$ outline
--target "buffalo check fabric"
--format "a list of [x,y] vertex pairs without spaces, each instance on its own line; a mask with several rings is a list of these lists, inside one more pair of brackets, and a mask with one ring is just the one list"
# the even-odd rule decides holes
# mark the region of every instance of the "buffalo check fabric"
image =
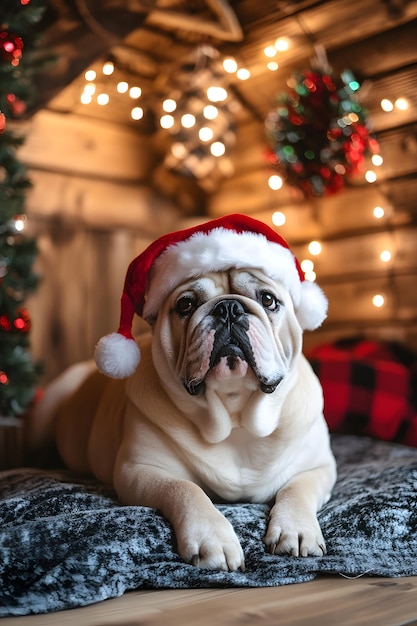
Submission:
[[324,413],[331,432],[365,435],[388,441],[395,441],[417,447],[417,403],[416,399],[417,359],[413,353],[396,344],[386,344],[367,341],[351,341],[321,346],[310,352],[308,358],[322,385],[324,397]]

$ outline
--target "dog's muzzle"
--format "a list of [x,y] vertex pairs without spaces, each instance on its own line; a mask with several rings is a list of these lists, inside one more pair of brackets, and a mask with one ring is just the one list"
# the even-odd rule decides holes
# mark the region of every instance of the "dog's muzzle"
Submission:
[[[246,308],[239,300],[228,298],[217,302],[210,314],[212,318],[215,331],[215,337],[210,358],[209,371],[219,363],[221,358],[226,357],[229,370],[234,370],[238,359],[246,361],[260,380],[260,388],[265,393],[273,393],[281,380],[273,381],[266,381],[259,374],[249,337],[247,332],[249,328],[249,318]],[[185,381],[185,387],[192,396],[202,393],[205,387],[204,379],[199,381]]]

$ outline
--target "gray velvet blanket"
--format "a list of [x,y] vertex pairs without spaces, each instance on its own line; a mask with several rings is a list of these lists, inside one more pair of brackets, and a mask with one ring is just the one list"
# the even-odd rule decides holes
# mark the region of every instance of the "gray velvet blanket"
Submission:
[[269,506],[244,503],[218,506],[235,528],[245,552],[247,571],[231,573],[199,569],[182,562],[176,553],[171,527],[155,510],[142,507],[119,506],[112,491],[91,480],[81,480],[67,471],[48,472],[32,469],[17,469],[0,473],[0,616],[42,613],[86,605],[122,594],[131,589],[276,586],[312,580],[321,574],[398,576],[417,575],[417,449],[350,436],[333,436],[333,448],[338,462],[339,478],[331,499],[319,515],[329,554],[320,558],[298,558],[270,556],[262,544]]

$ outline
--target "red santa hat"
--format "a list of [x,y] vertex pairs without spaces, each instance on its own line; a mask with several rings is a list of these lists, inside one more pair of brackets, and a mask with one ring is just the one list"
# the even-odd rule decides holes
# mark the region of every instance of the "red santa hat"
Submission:
[[327,299],[317,284],[306,280],[299,264],[285,240],[274,230],[262,222],[244,215],[234,214],[210,221],[188,229],[177,231],[161,236],[131,262],[127,271],[121,302],[120,324],[117,333],[112,333],[100,339],[95,349],[95,358],[99,371],[114,378],[123,378],[133,374],[140,360],[140,351],[132,335],[132,321],[135,313],[149,321],[156,317],[159,308],[169,293],[182,282],[215,271],[226,271],[232,268],[257,268],[265,272],[269,277],[282,283],[290,293],[298,321],[302,329],[315,330],[327,316]]

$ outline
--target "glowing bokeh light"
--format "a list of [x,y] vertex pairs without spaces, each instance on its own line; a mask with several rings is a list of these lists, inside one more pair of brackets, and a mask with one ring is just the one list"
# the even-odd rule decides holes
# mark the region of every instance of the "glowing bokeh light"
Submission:
[[279,176],[275,174],[274,174],[269,177],[268,182],[269,187],[273,190],[278,190],[282,188],[283,184],[283,179]]
[[316,241],[311,241],[308,246],[308,249],[311,255],[316,256],[320,254],[322,250],[322,246],[320,242]]
[[275,211],[272,216],[272,221],[275,226],[283,226],[286,222],[286,217],[284,213],[280,211]]
[[128,92],[129,86],[127,82],[125,81],[120,81],[117,85],[117,87],[116,88],[118,93],[123,94]]
[[225,145],[221,142],[217,141],[219,142],[214,142],[210,147],[210,151],[213,156],[218,157],[222,156],[225,152]]
[[144,113],[143,108],[139,107],[134,107],[131,111],[131,116],[133,120],[139,120],[143,118]]
[[175,100],[171,98],[168,98],[163,101],[162,106],[163,110],[168,113],[171,113],[175,111],[177,107],[177,104]]
[[314,270],[314,263],[312,260],[308,259],[303,259],[300,265],[303,272],[305,273],[310,272]]
[[238,68],[238,65],[235,59],[231,58],[225,58],[223,62],[223,67],[226,72],[231,74],[236,72]]
[[381,294],[377,294],[373,296],[372,301],[373,305],[378,308],[380,308],[384,305],[385,301],[385,299],[383,295]]

